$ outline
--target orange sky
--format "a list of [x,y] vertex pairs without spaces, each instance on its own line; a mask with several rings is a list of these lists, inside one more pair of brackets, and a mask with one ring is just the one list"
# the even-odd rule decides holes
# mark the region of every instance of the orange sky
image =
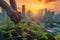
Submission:
[[59,0],[16,0],[17,5],[18,9],[18,11],[21,11],[22,9],[22,5],[25,5],[26,7],[26,11],[29,10],[30,10],[34,13],[38,13],[36,12],[41,9],[47,8],[51,10],[55,10],[53,11],[58,12],[60,11],[59,4]]
[[[40,10],[46,8],[47,8],[56,12],[60,12],[60,0],[16,0],[18,11],[21,11],[22,9],[22,5],[25,5],[26,7],[26,11],[30,10],[31,11],[34,13],[37,13],[39,9]],[[10,3],[8,1],[10,0],[6,0],[6,2]]]

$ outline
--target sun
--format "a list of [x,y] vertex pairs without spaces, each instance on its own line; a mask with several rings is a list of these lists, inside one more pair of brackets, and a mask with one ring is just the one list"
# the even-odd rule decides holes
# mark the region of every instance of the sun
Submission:
[[31,4],[29,8],[34,14],[37,14],[38,10],[45,9],[46,7],[47,6],[43,3],[38,3],[40,4]]

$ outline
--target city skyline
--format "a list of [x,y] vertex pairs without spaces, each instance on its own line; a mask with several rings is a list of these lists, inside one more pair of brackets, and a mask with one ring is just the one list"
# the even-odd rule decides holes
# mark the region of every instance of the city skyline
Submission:
[[[59,5],[60,0],[16,0],[17,8],[19,12],[22,12],[22,5],[25,5],[25,11],[27,12],[29,10],[33,13],[37,14],[39,10],[47,8],[49,10],[51,10],[55,12],[55,13],[59,13],[60,11],[60,3]],[[8,4],[10,3],[8,2],[10,0],[7,0],[5,1],[9,3]]]
[[59,11],[60,13],[59,9],[60,10],[59,6],[60,7],[59,3],[60,1],[60,0],[16,0],[17,6],[18,7],[18,11],[21,11],[22,5],[25,5],[26,7],[26,11],[30,10],[31,11],[34,13],[35,13],[39,12],[37,11],[41,9],[48,8],[49,10],[53,10],[53,11],[58,13]]

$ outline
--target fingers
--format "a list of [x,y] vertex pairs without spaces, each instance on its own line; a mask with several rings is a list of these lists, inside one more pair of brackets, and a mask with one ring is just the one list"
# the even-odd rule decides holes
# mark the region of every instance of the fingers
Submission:
[[14,23],[19,23],[21,19],[21,15],[18,15],[20,14],[16,11],[14,10],[10,10],[6,13],[8,13],[8,15],[13,22],[14,20]]
[[20,22],[21,18],[21,17],[17,12],[16,14],[12,15],[12,21],[14,21],[16,23]]
[[17,14],[15,17],[15,23],[18,23],[20,20],[19,16]]

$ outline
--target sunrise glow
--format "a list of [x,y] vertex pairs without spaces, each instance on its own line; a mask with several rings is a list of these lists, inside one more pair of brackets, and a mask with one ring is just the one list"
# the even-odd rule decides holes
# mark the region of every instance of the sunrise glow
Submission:
[[38,11],[39,10],[47,8],[50,10],[52,10],[56,12],[56,10],[59,11],[55,8],[55,4],[58,2],[55,0],[50,0],[52,1],[44,0],[17,0],[16,3],[17,3],[18,11],[21,11],[22,9],[22,5],[25,5],[26,7],[26,13],[29,9],[32,13],[35,13],[35,15]]

